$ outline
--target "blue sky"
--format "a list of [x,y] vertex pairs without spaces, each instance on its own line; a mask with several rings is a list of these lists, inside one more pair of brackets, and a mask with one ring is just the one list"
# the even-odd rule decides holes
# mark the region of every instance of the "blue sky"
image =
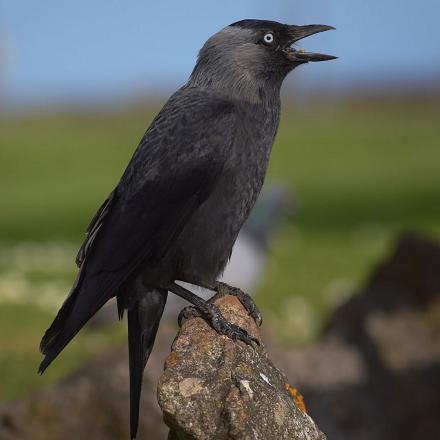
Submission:
[[407,0],[288,0],[224,0],[220,2],[164,0],[160,2],[133,0],[39,0],[0,0],[0,39],[4,62],[0,64],[0,92],[10,102],[33,103],[91,101],[106,98],[110,100],[133,96],[172,90],[185,81],[193,66],[198,49],[209,36],[225,25],[243,18],[263,18],[298,24],[321,23],[334,25],[338,30],[315,36],[302,43],[308,49],[331,53],[341,57],[338,61],[302,67],[289,84],[308,89],[320,88],[341,91],[348,85],[395,83],[417,85],[436,78],[440,73],[440,43],[438,27],[440,16],[440,2],[436,0],[411,1]]

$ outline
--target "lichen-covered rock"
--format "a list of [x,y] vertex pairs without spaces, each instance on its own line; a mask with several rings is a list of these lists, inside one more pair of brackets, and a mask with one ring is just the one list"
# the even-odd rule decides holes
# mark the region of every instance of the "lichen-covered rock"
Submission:
[[[184,323],[174,343],[159,383],[158,392],[159,403],[164,413],[164,420],[170,428],[170,440],[217,440],[228,439],[259,440],[281,439],[298,440],[312,440],[325,439],[311,418],[298,407],[288,385],[285,376],[272,364],[263,346],[253,347],[218,334],[201,318],[192,318]],[[242,327],[261,341],[259,329],[235,296],[217,298],[215,302],[228,320]]]

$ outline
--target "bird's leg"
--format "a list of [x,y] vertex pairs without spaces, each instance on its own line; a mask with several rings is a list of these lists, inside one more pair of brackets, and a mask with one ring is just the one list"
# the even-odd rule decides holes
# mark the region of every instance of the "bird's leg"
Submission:
[[224,296],[229,295],[236,296],[249,314],[254,320],[259,327],[262,323],[262,317],[261,313],[253,300],[250,295],[244,292],[240,289],[229,285],[223,282],[217,281],[200,285],[200,287],[204,287],[210,290],[217,292],[217,296]]
[[168,290],[191,303],[195,307],[188,307],[182,310],[178,319],[179,325],[181,325],[183,320],[194,316],[201,317],[209,322],[213,328],[217,331],[217,333],[225,335],[234,340],[240,340],[250,345],[254,342],[259,345],[259,341],[248,333],[247,331],[238,326],[227,321],[221,313],[216,305],[199,297],[187,289],[173,282],[168,288]]

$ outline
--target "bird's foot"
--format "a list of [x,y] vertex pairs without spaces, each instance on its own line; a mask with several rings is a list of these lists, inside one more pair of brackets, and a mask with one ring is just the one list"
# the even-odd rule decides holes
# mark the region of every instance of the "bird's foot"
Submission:
[[206,302],[204,306],[199,308],[192,306],[185,307],[180,313],[178,317],[178,323],[180,327],[186,319],[187,320],[194,317],[200,317],[208,321],[216,332],[226,336],[235,341],[240,340],[249,345],[255,344],[260,345],[259,340],[248,333],[247,331],[236,325],[227,321],[221,313],[218,307],[214,304],[210,302]]
[[190,319],[197,317],[199,317],[203,318],[203,316],[201,312],[194,306],[185,306],[180,312],[178,316],[178,327],[182,327],[183,323]]
[[248,294],[244,292],[240,289],[229,285],[223,282],[216,281],[214,289],[217,293],[217,297],[229,295],[236,296],[239,300],[248,313],[254,320],[259,328],[262,324],[262,315],[252,298]]

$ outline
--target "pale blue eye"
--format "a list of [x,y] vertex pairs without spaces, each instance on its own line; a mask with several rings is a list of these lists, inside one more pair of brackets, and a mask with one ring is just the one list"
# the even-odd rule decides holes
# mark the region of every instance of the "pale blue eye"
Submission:
[[271,44],[274,40],[274,37],[272,33],[269,33],[265,34],[263,39],[265,43]]

